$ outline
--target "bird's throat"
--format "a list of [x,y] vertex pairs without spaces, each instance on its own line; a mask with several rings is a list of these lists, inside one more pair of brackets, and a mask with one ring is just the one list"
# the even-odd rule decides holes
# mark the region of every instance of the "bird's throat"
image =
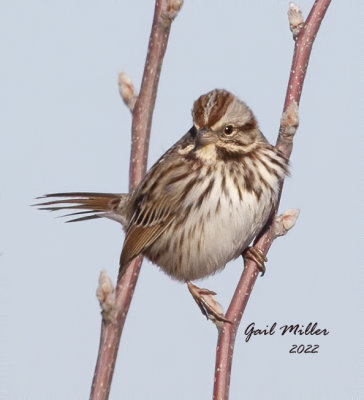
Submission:
[[215,163],[217,159],[216,146],[214,143],[200,147],[195,151],[196,157],[205,163]]

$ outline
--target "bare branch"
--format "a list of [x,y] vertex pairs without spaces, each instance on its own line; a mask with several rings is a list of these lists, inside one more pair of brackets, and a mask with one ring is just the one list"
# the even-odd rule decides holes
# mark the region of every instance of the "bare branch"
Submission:
[[[156,0],[154,17],[149,42],[146,60],[140,92],[133,106],[133,90],[131,85],[125,81],[125,75],[122,79],[122,89],[128,92],[121,97],[127,100],[126,104],[132,111],[132,138],[129,180],[129,191],[134,190],[146,172],[149,142],[152,119],[160,74],[172,22],[177,15],[182,5],[182,0]],[[115,291],[115,316],[113,321],[103,318],[102,323],[99,350],[91,391],[90,400],[104,400],[108,399],[118,349],[121,335],[138,277],[143,257],[138,257],[130,263],[127,271],[117,283]]]
[[182,0],[156,0],[156,11],[154,16],[153,25],[148,48],[147,59],[145,65],[141,89],[133,111],[131,161],[129,179],[129,187],[130,191],[134,190],[144,175],[146,170],[151,125],[157,90],[162,63],[168,40],[171,24],[182,4]]
[[[300,30],[296,39],[290,75],[276,147],[289,160],[293,144],[293,137],[298,127],[298,108],[305,76],[313,43],[331,0],[316,0],[304,25]],[[214,392],[213,399],[218,400],[227,400],[229,396],[229,391],[232,360],[236,333],[246,306],[258,275],[258,267],[253,260],[248,260],[236,289],[225,317],[233,323],[225,323],[219,334],[216,353]],[[266,255],[276,235],[275,222],[279,201],[272,222],[259,234],[254,245]],[[281,182],[280,194],[283,186],[283,182]],[[292,25],[292,19],[289,24]]]
[[133,84],[131,80],[124,72],[120,72],[118,76],[118,80],[119,92],[125,104],[130,110],[132,112],[133,110],[138,97]]

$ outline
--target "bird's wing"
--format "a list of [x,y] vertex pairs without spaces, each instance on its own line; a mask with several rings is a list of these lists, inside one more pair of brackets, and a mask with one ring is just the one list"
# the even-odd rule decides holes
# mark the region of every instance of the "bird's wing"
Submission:
[[176,159],[176,154],[181,147],[185,147],[194,142],[190,131],[184,136],[159,159],[149,171],[133,195],[133,199],[129,202],[131,209],[135,210],[131,218],[127,229],[123,248],[120,259],[120,272],[123,273],[131,260],[136,257],[155,242],[161,236],[174,220],[178,214],[177,209],[179,201],[178,195],[179,191],[175,189],[176,185],[180,185],[182,180],[188,178],[191,174],[191,169],[186,167],[186,160],[178,154]]
[[126,235],[123,248],[120,259],[120,268],[126,267],[130,261],[141,253],[148,247],[153,244],[168,227],[173,220],[174,216],[170,202],[168,202],[167,196],[161,196],[158,200],[158,202],[152,202],[146,194],[141,200],[140,198],[134,214],[131,219]]

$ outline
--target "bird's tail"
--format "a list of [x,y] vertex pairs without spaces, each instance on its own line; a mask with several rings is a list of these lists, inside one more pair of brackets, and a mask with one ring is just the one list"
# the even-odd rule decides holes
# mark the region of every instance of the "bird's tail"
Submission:
[[47,194],[36,199],[47,200],[38,204],[34,204],[41,210],[55,211],[66,210],[70,211],[75,210],[82,210],[63,215],[65,217],[76,217],[65,222],[74,222],[87,220],[104,217],[119,221],[125,229],[128,223],[127,212],[127,206],[129,195],[125,194],[100,193],[86,192],[71,192],[69,193],[63,193]]

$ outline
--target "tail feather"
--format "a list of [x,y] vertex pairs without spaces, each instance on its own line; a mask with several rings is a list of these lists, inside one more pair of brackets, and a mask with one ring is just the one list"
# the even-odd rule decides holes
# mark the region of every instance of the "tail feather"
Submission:
[[126,212],[129,195],[127,194],[99,193],[89,192],[73,192],[69,193],[63,193],[47,194],[36,199],[41,200],[48,200],[34,205],[41,210],[47,210],[53,212],[63,210],[84,210],[64,215],[62,217],[74,216],[82,214],[91,214],[85,216],[72,219],[66,222],[74,222],[87,220],[104,217],[119,221],[123,226],[125,228],[128,222]]
[[[74,218],[70,220],[67,220],[66,223],[77,222],[79,222],[94,219],[100,218],[103,216],[99,215],[95,215],[96,214],[87,216],[84,217]],[[73,214],[68,214],[71,215]]]
[[[79,215],[91,214],[93,215],[88,215],[67,220],[66,223],[74,222],[78,222],[93,219],[98,218],[102,218],[103,216],[104,215],[96,214],[92,214],[95,212],[90,210],[91,211],[82,211],[78,212],[70,213],[56,217],[57,218],[71,217]],[[41,210],[47,209],[45,208],[38,208]]]

